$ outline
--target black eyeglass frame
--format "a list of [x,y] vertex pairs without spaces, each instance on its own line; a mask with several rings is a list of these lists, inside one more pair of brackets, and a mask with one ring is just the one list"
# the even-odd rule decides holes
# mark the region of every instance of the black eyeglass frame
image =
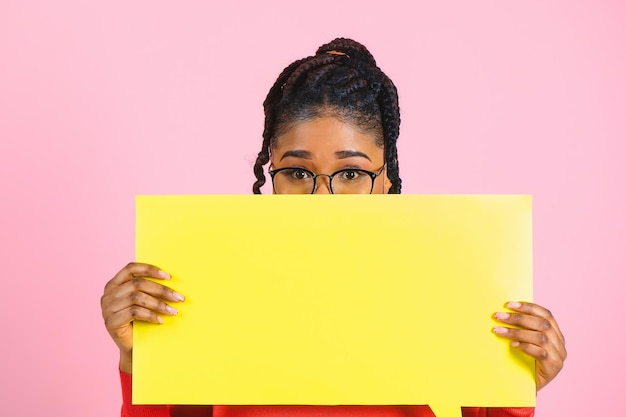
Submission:
[[314,194],[316,189],[316,183],[317,177],[324,176],[329,178],[329,186],[331,194],[335,194],[332,185],[332,179],[337,175],[345,172],[356,171],[367,174],[371,179],[371,187],[369,193],[370,195],[372,193],[375,179],[383,173],[386,163],[377,172],[373,172],[358,168],[345,168],[337,171],[331,174],[317,174],[307,169],[299,167],[285,167],[267,171],[272,178],[272,185],[274,192],[278,194],[275,185],[274,178],[277,173],[286,170],[300,170],[310,174],[313,179],[313,185],[310,194]]

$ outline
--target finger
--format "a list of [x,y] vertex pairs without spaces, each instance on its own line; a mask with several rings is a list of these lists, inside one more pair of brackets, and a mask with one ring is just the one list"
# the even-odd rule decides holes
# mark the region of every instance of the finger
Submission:
[[546,334],[542,332],[532,330],[511,328],[499,326],[495,326],[493,330],[497,335],[510,339],[517,342],[532,344],[546,350],[553,345]]
[[537,316],[542,318],[549,319],[553,317],[551,312],[547,309],[539,305],[533,303],[527,302],[509,301],[511,302],[506,303],[506,307],[516,311]]
[[545,361],[549,354],[548,350],[534,344],[530,343],[523,343],[518,341],[514,341],[511,345],[514,347],[518,348],[533,358],[538,361]]
[[552,328],[554,328],[557,335],[563,344],[565,344],[565,339],[560,329],[556,320],[550,310],[537,304],[532,303],[528,302],[523,302],[511,301],[506,304],[506,307],[512,310],[522,313],[542,318],[548,320],[550,323]]
[[115,333],[116,329],[123,327],[132,322],[138,320],[158,324],[163,324],[163,319],[156,312],[139,306],[131,306],[110,316],[105,320],[105,324],[110,333]]
[[109,316],[132,306],[137,306],[145,308],[149,310],[168,315],[177,315],[178,311],[177,309],[171,306],[161,299],[152,296],[140,291],[132,291],[132,292],[116,296],[118,297],[111,297],[106,301],[106,305],[103,309],[103,316]]
[[135,278],[118,287],[113,287],[101,297],[101,305],[102,315],[106,322],[109,316],[129,307],[136,305],[169,315],[175,314],[178,312],[166,303],[173,302],[177,303],[186,300],[183,295],[161,284],[142,278]]
[[116,292],[117,296],[123,297],[130,293],[137,291],[146,293],[154,297],[168,301],[177,302],[181,302],[185,300],[185,297],[181,294],[166,286],[150,280],[142,278],[136,278],[121,285]]
[[492,317],[500,322],[532,330],[546,332],[550,330],[553,326],[551,321],[545,318],[526,314],[502,312],[497,312]]
[[129,280],[139,277],[145,277],[150,278],[170,280],[172,278],[168,273],[153,265],[148,264],[131,262],[123,268],[105,285],[105,292],[109,287],[118,286]]
[[[108,315],[135,304],[142,305],[149,308],[159,305],[160,300],[172,302],[181,302],[185,300],[184,296],[168,287],[144,278],[135,278],[119,286],[104,294],[101,300],[102,311],[104,316]],[[150,300],[140,294],[148,296],[155,300]],[[143,302],[148,304],[139,304]]]
[[[556,360],[560,362],[565,361],[561,353],[556,345],[552,343],[547,335],[541,332],[521,329],[516,329],[498,326],[494,328],[494,332],[500,336],[511,339],[513,342],[510,344],[514,347],[518,347],[530,355],[537,360],[543,362]],[[549,366],[544,363],[543,366]]]
[[517,342],[513,342],[512,346],[521,350],[536,360],[537,368],[536,367],[538,388],[539,390],[555,377],[561,371],[564,365],[564,360],[560,357],[549,350],[547,350],[533,344]]

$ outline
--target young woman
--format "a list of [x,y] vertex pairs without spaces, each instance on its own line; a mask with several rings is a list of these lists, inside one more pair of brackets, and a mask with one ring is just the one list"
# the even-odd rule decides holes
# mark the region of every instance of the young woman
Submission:
[[[397,91],[393,83],[377,66],[373,57],[364,46],[352,40],[340,38],[320,47],[315,55],[294,62],[281,73],[264,102],[265,124],[263,143],[254,167],[256,181],[253,186],[254,193],[259,193],[266,180],[264,166],[269,163],[269,173],[275,193],[401,193],[396,145],[400,122]],[[151,265],[131,263],[118,272],[106,285],[101,301],[102,312],[106,327],[120,351],[120,369],[123,397],[122,416],[214,416],[218,417],[271,416],[434,416],[428,406],[227,406],[131,406],[132,337],[133,321],[140,320],[157,324],[162,322],[161,315],[176,315],[175,303],[184,302],[184,297],[165,286],[144,278],[149,277],[166,281],[170,278],[167,273]],[[537,388],[541,389],[559,373],[566,357],[564,339],[554,318],[548,310],[536,304],[513,301],[506,304],[510,312],[496,312],[493,317],[503,324],[490,330],[511,340],[511,345],[535,359]],[[467,408],[462,410],[465,417],[492,416],[533,416],[534,408]]]

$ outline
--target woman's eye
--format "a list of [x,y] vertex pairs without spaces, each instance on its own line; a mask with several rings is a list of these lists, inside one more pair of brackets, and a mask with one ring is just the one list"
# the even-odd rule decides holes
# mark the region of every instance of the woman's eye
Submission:
[[359,178],[362,174],[360,171],[356,170],[346,170],[341,173],[341,179],[347,181],[353,181],[359,179]]
[[305,170],[301,169],[289,169],[291,170],[287,170],[289,177],[295,180],[305,180],[309,178],[310,176],[309,172]]

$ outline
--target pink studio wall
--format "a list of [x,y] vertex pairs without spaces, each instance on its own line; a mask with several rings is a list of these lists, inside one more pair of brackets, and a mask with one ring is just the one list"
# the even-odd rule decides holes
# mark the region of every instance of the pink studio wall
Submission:
[[[0,245],[2,285],[0,402],[3,416],[110,416],[118,414],[120,402],[116,350],[101,322],[99,299],[105,282],[134,255],[134,195],[158,193],[249,193],[252,181],[251,167],[260,144],[263,97],[282,68],[294,59],[313,53],[317,46],[337,36],[350,36],[366,44],[399,88],[403,121],[400,142],[401,169],[406,193],[532,193],[535,206],[535,299],[551,309],[563,327],[570,356],[561,375],[538,396],[538,416],[620,415],[624,373],[622,303],[626,294],[623,258],[626,245],[625,153],[626,149],[626,8],[621,1],[499,1],[391,2],[319,0],[313,3],[278,1],[237,3],[140,1],[131,2],[31,1],[4,0],[0,5]],[[463,306],[440,306],[461,311]]]

